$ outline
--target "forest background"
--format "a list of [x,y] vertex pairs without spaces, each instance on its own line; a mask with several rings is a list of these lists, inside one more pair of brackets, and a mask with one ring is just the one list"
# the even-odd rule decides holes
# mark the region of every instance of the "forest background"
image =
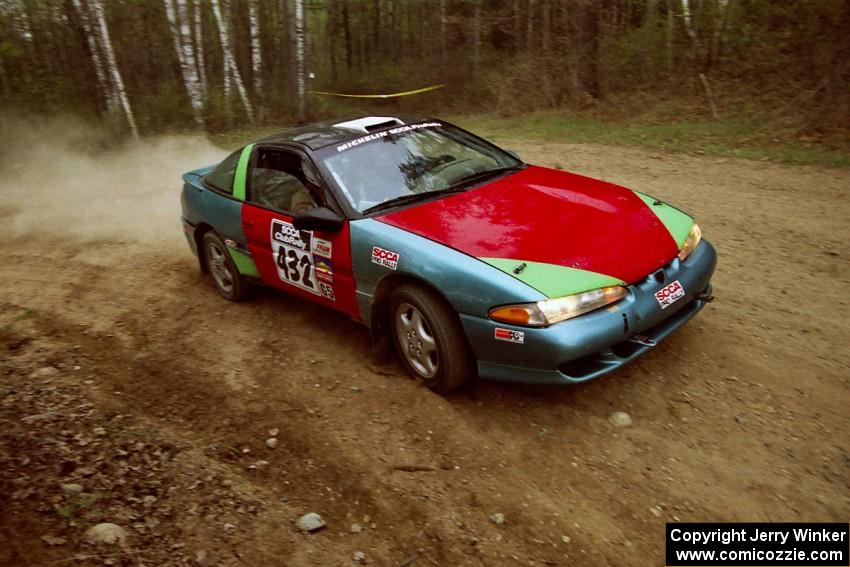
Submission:
[[[46,117],[67,113],[106,126],[115,136],[141,136],[171,132],[204,131],[226,146],[258,133],[318,119],[364,113],[417,113],[447,118],[497,139],[504,134],[532,139],[643,145],[678,151],[850,166],[850,0],[39,0],[0,0],[0,116]],[[393,98],[358,98],[338,96],[388,94],[441,85],[430,91]]]

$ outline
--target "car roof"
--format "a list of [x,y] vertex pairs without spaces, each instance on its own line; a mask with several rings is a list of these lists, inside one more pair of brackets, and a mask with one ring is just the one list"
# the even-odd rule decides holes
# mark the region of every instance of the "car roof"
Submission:
[[294,142],[315,150],[330,145],[340,144],[371,133],[398,126],[423,121],[424,117],[404,115],[387,115],[383,116],[365,115],[360,115],[354,117],[322,121],[288,129],[261,139],[256,143],[274,145]]

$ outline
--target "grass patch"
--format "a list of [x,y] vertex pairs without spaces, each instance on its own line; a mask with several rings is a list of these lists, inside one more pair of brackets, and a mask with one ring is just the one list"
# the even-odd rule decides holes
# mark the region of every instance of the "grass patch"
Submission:
[[[589,143],[619,146],[634,146],[676,153],[750,159],[793,164],[815,164],[835,167],[850,168],[850,146],[839,145],[828,147],[815,141],[763,127],[758,122],[735,119],[703,120],[684,120],[672,122],[653,122],[637,119],[632,121],[612,120],[552,112],[539,112],[509,117],[490,115],[464,115],[448,117],[449,121],[455,123],[499,144],[520,140],[548,142]],[[239,129],[210,135],[210,139],[218,146],[230,150],[286,128],[274,127]]]
[[816,143],[762,130],[758,124],[739,120],[700,120],[663,123],[610,121],[594,118],[554,113],[535,113],[507,118],[489,115],[457,116],[450,120],[497,143],[519,139],[555,142],[582,143],[643,147],[678,153],[764,160],[797,164],[817,164],[838,167],[850,167],[850,147],[829,148]]

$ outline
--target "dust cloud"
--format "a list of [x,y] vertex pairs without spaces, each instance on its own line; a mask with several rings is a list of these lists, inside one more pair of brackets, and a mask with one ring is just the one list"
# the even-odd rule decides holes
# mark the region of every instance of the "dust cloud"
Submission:
[[165,136],[115,144],[96,127],[72,118],[38,119],[0,116],[0,234],[5,236],[44,235],[52,238],[89,240],[112,239],[123,241],[170,244],[181,242],[180,207],[181,175],[189,170],[220,161],[226,153],[201,136]]

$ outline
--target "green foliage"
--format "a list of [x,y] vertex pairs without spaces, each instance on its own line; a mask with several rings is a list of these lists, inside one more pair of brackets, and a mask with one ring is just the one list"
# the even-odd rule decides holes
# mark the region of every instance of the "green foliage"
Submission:
[[76,525],[79,523],[78,512],[87,509],[96,503],[100,498],[100,494],[94,493],[92,494],[83,494],[62,506],[56,508],[56,514],[71,525]]

